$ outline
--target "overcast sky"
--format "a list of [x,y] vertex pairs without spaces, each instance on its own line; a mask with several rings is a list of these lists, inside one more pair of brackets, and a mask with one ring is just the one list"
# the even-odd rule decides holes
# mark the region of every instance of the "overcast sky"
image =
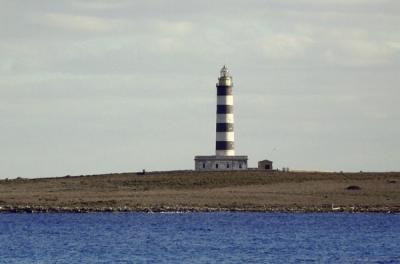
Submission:
[[336,171],[388,171],[400,169],[400,0],[274,0],[266,1],[87,1],[67,0],[52,1],[0,0],[0,178],[41,177],[149,170],[193,169],[195,155],[213,155],[215,150],[215,125],[216,83],[221,65],[228,64],[234,79],[236,154],[249,155],[249,165],[254,167],[259,159],[271,159],[278,168]]

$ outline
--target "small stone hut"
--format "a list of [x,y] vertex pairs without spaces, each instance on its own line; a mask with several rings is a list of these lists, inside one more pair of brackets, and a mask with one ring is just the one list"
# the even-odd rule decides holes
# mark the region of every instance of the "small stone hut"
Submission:
[[269,160],[263,160],[258,162],[258,169],[261,170],[272,170],[273,168],[273,162]]

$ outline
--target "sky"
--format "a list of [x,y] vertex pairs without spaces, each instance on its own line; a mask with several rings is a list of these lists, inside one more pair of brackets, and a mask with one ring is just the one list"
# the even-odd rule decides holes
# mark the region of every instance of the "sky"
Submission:
[[259,160],[270,159],[277,168],[288,167],[293,170],[352,171],[400,171],[400,0],[332,0],[166,1],[90,1],[67,0],[49,1],[0,0],[0,178],[26,178],[140,171],[194,169],[194,155],[211,155],[215,154],[216,83],[220,68],[225,64],[230,68],[234,83],[236,155],[249,155],[249,166],[254,168]]

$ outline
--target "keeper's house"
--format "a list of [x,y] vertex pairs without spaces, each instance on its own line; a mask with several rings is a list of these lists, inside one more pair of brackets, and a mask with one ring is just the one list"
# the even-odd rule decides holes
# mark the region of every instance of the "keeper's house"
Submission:
[[238,170],[247,169],[247,163],[248,157],[246,156],[218,156],[212,155],[214,156],[196,156],[195,159],[195,170]]

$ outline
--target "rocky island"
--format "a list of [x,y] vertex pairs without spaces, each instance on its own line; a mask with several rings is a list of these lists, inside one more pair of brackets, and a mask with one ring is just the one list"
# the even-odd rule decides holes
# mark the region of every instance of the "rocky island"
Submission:
[[229,211],[282,212],[329,212],[333,211],[354,212],[375,212],[400,213],[400,172],[379,173],[371,172],[348,173],[338,172],[292,172],[247,170],[242,171],[175,171],[140,173],[126,173],[29,179],[8,179],[0,180],[0,212],[130,212],[134,211],[147,212]]

